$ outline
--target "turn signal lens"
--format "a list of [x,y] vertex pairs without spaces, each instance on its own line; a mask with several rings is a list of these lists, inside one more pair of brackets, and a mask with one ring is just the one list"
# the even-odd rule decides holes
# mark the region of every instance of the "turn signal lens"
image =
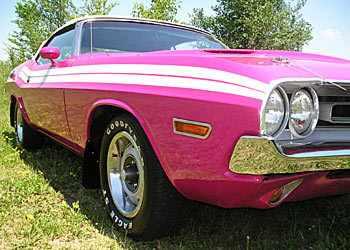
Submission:
[[208,127],[200,126],[201,125],[188,124],[180,122],[176,121],[178,122],[175,122],[176,130],[180,132],[188,133],[201,136],[205,136],[207,133],[209,129]]
[[303,179],[297,179],[285,185],[274,192],[271,196],[269,203],[271,205],[276,205],[286,198],[289,194],[293,192],[303,181]]
[[178,134],[186,135],[195,137],[205,139],[208,137],[211,130],[211,126],[208,124],[183,120],[179,119],[174,119],[174,131],[177,135]]
[[277,203],[281,197],[282,196],[284,187],[282,187],[280,188],[273,193],[270,199],[269,203],[272,204]]

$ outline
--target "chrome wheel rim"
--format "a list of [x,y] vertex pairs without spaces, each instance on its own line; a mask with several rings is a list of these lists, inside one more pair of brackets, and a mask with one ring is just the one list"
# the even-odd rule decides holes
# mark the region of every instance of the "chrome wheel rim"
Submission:
[[107,175],[108,183],[112,198],[117,208],[122,215],[128,218],[135,217],[140,209],[143,200],[144,192],[144,180],[143,161],[140,150],[132,136],[128,132],[123,131],[116,134],[112,139],[108,149],[107,160]]
[[17,109],[16,115],[16,119],[15,123],[16,121],[15,127],[16,129],[17,143],[21,145],[22,144],[23,136],[23,118],[21,113],[19,109]]

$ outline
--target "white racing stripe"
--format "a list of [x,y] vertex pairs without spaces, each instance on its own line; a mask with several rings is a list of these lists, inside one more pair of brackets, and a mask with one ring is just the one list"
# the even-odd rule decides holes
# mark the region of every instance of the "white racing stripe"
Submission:
[[61,68],[55,68],[47,70],[31,71],[28,67],[24,67],[21,71],[30,77],[30,83],[65,82],[86,82],[126,84],[131,84],[153,86],[173,87],[203,90],[240,95],[257,99],[264,100],[265,92],[269,90],[269,85],[265,83],[243,76],[223,71],[198,67],[166,65],[151,65],[129,64],[106,64],[102,65],[92,65]]
[[56,82],[69,82],[92,83],[99,82],[103,83],[126,84],[152,86],[171,87],[191,89],[211,91],[216,92],[239,95],[262,100],[264,98],[265,94],[258,91],[246,88],[240,86],[217,82],[196,79],[171,77],[163,76],[141,75],[134,75],[102,74],[91,74],[87,75],[69,75],[45,77],[38,77],[32,80],[31,83],[42,83],[45,79],[45,83]]
[[21,70],[18,77],[21,79],[23,80],[21,81],[27,82],[28,78],[26,71],[22,70],[22,72]]
[[132,74],[141,74],[164,75],[168,75],[182,77],[202,78],[211,80],[228,82],[234,84],[235,84],[265,92],[268,84],[262,82],[251,78],[220,70],[198,67],[171,65],[126,64],[104,64],[102,65],[94,65],[78,66],[63,68],[54,68],[49,70],[31,71],[28,67],[24,67],[23,70],[26,74],[32,77],[49,76],[54,75],[73,74],[96,73],[109,73]]

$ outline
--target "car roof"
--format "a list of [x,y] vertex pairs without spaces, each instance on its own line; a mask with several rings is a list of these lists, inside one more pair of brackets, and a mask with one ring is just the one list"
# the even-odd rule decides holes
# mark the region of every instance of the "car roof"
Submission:
[[211,33],[205,30],[192,26],[181,24],[165,21],[161,20],[149,19],[145,18],[127,17],[116,16],[104,15],[94,15],[90,16],[86,16],[78,18],[71,20],[58,29],[53,33],[55,33],[73,24],[84,21],[102,20],[109,21],[121,21],[128,22],[143,23],[160,25],[173,27],[185,29],[194,31],[206,34],[207,35],[213,36]]

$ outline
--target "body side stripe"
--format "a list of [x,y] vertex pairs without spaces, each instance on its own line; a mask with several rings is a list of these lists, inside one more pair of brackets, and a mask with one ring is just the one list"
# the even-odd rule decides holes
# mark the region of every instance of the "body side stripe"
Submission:
[[225,71],[200,67],[195,67],[172,65],[156,65],[134,64],[102,64],[100,65],[95,65],[77,66],[62,68],[54,68],[46,70],[32,71],[26,66],[22,69],[26,75],[30,75],[31,78],[37,77],[61,75],[81,74],[92,73],[106,74],[110,73],[129,74],[138,74],[151,75],[184,77],[208,79],[216,81],[225,82],[228,84],[234,84],[264,92],[269,88],[268,84],[254,79]]
[[164,76],[117,74],[82,74],[76,75],[68,75],[45,77],[39,77],[31,78],[31,84],[56,83],[60,82],[93,83],[107,83],[116,84],[139,85],[149,86],[170,87],[190,89],[218,92],[222,93],[239,95],[261,100],[264,98],[265,94],[259,91],[236,85],[213,81],[188,78],[184,78]]

